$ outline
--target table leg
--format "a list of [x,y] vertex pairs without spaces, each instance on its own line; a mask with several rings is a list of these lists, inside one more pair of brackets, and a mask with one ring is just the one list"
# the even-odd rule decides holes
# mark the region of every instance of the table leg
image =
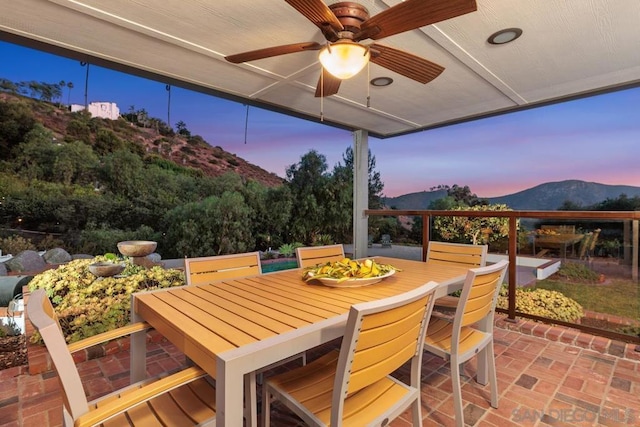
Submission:
[[219,427],[230,426],[234,427],[243,425],[243,397],[244,381],[242,373],[234,371],[233,367],[227,365],[227,363],[218,357],[216,363],[216,403],[217,407],[216,416],[216,425]]

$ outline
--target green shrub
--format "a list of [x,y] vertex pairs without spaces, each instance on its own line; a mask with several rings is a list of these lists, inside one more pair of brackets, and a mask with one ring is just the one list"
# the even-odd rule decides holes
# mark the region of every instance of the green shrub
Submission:
[[[520,312],[543,317],[550,319],[575,323],[584,316],[583,307],[574,300],[557,291],[552,291],[544,289],[521,289],[516,289],[516,310]],[[503,286],[500,291],[497,307],[504,309],[508,309],[508,286]]]
[[278,251],[282,256],[287,257],[292,257],[295,253],[296,248],[304,246],[299,242],[295,242],[293,243],[288,243],[281,245],[278,249]]
[[14,235],[0,240],[0,248],[4,254],[11,254],[16,255],[21,252],[27,250],[36,250],[35,246],[30,239],[26,239],[20,236]]
[[320,235],[316,235],[313,244],[315,246],[320,246],[331,245],[335,243],[334,239],[333,238],[330,234],[318,234]]
[[570,262],[564,262],[561,266],[556,274],[560,277],[567,280],[571,281],[590,282],[594,283],[598,281],[599,274],[595,272],[585,265],[580,263]]
[[[48,270],[35,276],[29,283],[29,290],[44,289],[52,302],[67,342],[71,343],[128,324],[130,320],[130,294],[139,291],[185,285],[184,273],[179,270],[162,268],[158,266],[147,269],[133,264],[128,260],[121,260],[127,266],[120,276],[98,278],[88,271],[88,265],[95,262],[109,260],[104,256],[99,256],[93,259],[74,260],[53,270]],[[37,341],[41,338],[36,334],[32,340]]]

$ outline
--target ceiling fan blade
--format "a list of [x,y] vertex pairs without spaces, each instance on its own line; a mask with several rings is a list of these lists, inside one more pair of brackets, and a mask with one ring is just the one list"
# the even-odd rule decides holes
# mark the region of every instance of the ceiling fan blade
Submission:
[[337,40],[337,32],[345,30],[342,24],[328,6],[321,0],[284,0],[309,20],[320,29],[328,40],[333,41]]
[[428,25],[445,20],[477,10],[476,0],[407,0],[379,13],[362,23],[360,32],[354,36],[355,41],[370,38],[375,40]]
[[325,97],[333,95],[337,93],[339,89],[342,80],[334,76],[323,68],[322,69],[322,74],[318,81],[318,83],[316,88],[315,97]]
[[319,50],[324,46],[315,42],[304,42],[302,43],[298,43],[278,46],[250,51],[233,55],[226,56],[225,59],[230,62],[235,63],[241,63],[275,56],[312,50]]
[[371,52],[371,56],[370,61],[376,64],[416,81],[425,84],[431,81],[437,77],[444,71],[444,67],[412,54],[390,47],[376,44],[370,46]]

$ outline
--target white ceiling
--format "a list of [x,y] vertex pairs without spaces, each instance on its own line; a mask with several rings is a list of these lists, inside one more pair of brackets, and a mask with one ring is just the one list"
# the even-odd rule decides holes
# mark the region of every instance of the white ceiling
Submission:
[[[227,55],[278,45],[308,41],[325,42],[319,29],[283,0],[0,0],[0,39],[157,79],[162,81],[319,121],[322,111],[325,123],[353,129],[366,129],[372,136],[389,137],[489,115],[619,88],[640,85],[640,0],[477,0],[478,10],[452,19],[376,41],[421,56],[445,67],[445,71],[426,86],[373,64],[355,77],[342,83],[338,94],[321,100],[313,96],[320,69],[316,51],[297,53],[241,64],[231,64],[223,58]],[[500,46],[488,44],[487,37],[496,31],[507,27],[520,27],[524,34],[513,43]],[[401,0],[361,0],[372,16]],[[391,86],[383,88],[370,87],[368,80],[381,76],[390,76],[394,81]]]

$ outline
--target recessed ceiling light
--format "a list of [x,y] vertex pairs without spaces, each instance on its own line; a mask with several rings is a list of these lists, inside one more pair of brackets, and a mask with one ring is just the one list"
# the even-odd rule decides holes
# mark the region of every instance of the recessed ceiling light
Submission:
[[493,34],[489,37],[487,41],[491,44],[498,45],[505,44],[513,41],[520,37],[523,33],[522,29],[518,28],[508,28],[499,31]]
[[387,86],[393,83],[393,79],[389,77],[378,77],[371,80],[370,83],[372,86],[381,87]]

